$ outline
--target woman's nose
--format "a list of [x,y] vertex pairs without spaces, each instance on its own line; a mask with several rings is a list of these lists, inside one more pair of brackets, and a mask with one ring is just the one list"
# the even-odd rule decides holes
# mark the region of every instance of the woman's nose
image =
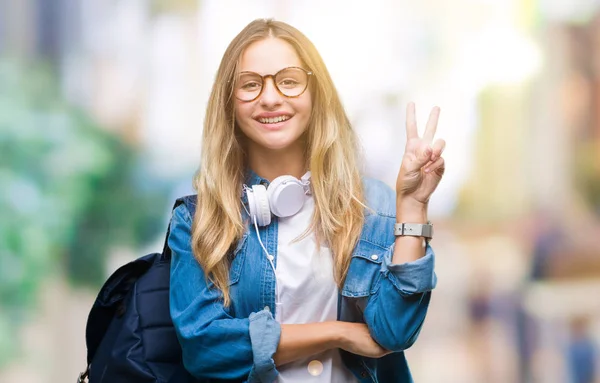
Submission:
[[282,100],[282,96],[276,87],[274,82],[271,78],[267,78],[263,84],[264,88],[260,98],[260,103],[265,106],[276,105],[281,104]]

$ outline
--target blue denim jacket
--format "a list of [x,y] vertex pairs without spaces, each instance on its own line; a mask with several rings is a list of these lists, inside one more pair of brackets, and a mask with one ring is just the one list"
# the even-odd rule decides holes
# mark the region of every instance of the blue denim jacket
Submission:
[[[214,382],[272,382],[278,374],[272,357],[278,346],[281,330],[280,324],[274,320],[275,300],[275,275],[257,239],[254,227],[249,227],[233,252],[230,273],[231,306],[226,308],[221,304],[219,292],[205,279],[203,271],[193,256],[190,244],[192,217],[183,204],[174,211],[168,243],[172,251],[170,301],[170,311],[183,352],[184,363],[189,372],[199,379]],[[413,382],[403,351],[415,342],[425,318],[432,290],[436,284],[433,250],[428,246],[424,257],[413,262],[399,265],[391,264],[395,238],[393,232],[395,220],[395,192],[382,182],[366,178],[364,182],[367,204],[373,211],[367,210],[363,230],[353,254],[349,270],[339,297],[338,318],[341,321],[366,323],[374,340],[393,353],[378,359],[363,357],[341,350],[343,362],[361,382]],[[261,240],[276,262],[278,223],[274,216],[270,226],[259,228]],[[269,182],[250,172],[246,185]]]

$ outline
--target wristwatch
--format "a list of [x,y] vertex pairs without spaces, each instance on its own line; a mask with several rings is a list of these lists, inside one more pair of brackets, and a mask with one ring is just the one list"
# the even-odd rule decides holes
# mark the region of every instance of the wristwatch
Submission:
[[432,223],[428,220],[427,224],[405,223],[396,223],[394,227],[394,236],[415,236],[424,237],[427,243],[432,239],[433,235],[433,227]]

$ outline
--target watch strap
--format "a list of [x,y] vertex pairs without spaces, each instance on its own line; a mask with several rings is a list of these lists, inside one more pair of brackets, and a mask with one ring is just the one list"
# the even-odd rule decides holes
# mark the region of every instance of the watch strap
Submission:
[[394,236],[415,236],[424,237],[430,240],[433,236],[433,226],[430,221],[426,224],[408,223],[396,223],[394,227]]

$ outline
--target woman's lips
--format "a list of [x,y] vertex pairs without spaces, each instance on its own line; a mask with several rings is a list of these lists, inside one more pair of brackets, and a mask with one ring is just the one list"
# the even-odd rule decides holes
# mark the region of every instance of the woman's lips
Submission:
[[289,117],[285,120],[277,122],[271,123],[266,123],[262,122],[257,119],[256,120],[260,125],[262,127],[268,130],[276,130],[281,128],[282,127],[289,121],[294,117],[292,116],[286,116]]

